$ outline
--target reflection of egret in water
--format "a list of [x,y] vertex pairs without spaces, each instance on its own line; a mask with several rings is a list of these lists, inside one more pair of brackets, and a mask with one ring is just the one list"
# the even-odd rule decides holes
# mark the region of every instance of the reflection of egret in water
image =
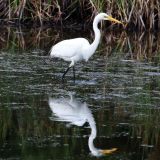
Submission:
[[79,102],[75,99],[74,99],[72,95],[70,95],[70,99],[60,98],[62,99],[56,99],[50,98],[49,101],[49,105],[54,115],[58,117],[58,121],[70,122],[70,123],[78,126],[82,126],[87,122],[88,122],[90,127],[91,127],[91,133],[88,140],[88,145],[90,150],[93,155],[98,156],[111,153],[115,151],[116,149],[116,148],[105,150],[98,149],[95,147],[93,142],[96,137],[97,133],[96,124],[90,109],[88,107],[86,103],[83,103]]

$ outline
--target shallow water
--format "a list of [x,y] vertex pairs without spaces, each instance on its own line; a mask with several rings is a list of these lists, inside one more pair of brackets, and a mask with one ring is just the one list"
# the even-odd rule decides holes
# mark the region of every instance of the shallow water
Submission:
[[[72,70],[67,73],[65,82],[62,85],[61,77],[68,64],[62,60],[51,60],[48,55],[49,48],[55,43],[62,39],[80,36],[86,37],[89,39],[93,39],[93,33],[89,30],[80,32],[79,30],[73,31],[69,29],[62,30],[50,29],[30,29],[32,30],[9,28],[11,29],[1,29],[2,34],[0,40],[1,51],[0,52],[0,152],[0,159],[52,159],[61,160],[90,159],[131,160],[158,160],[160,156],[160,67],[160,43],[157,35],[141,33],[136,34],[118,33],[113,32],[107,33],[103,32],[102,42],[98,50],[91,59],[87,63],[83,62],[76,64],[76,79],[74,83]],[[92,131],[94,136],[94,146],[99,149],[104,149],[117,148],[117,151],[100,157],[93,154],[88,145],[88,140]]]

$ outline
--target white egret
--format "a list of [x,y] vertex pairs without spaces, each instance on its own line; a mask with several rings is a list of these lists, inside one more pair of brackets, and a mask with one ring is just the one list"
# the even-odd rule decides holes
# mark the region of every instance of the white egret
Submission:
[[[86,122],[90,124],[89,125],[91,129],[91,133],[88,140],[88,145],[91,152],[94,156],[101,156],[105,154],[109,154],[117,150],[116,148],[101,150],[103,149],[98,149],[95,147],[93,142],[97,135],[96,123],[90,109],[88,107],[86,103],[83,103],[79,102],[75,99],[74,99],[72,95],[70,95],[70,100],[69,98],[63,99],[65,98],[57,99],[49,98],[49,105],[54,115],[51,119],[52,120],[68,122],[71,124],[73,124],[79,126],[83,126]],[[55,116],[57,117],[55,120]]]
[[[69,70],[72,66],[74,70],[74,67],[75,63],[81,60],[85,60],[87,62],[89,58],[93,55],[97,48],[100,41],[101,34],[99,29],[98,28],[98,23],[102,20],[107,20],[112,21],[116,23],[121,23],[121,24],[123,23],[113,18],[105,13],[99,13],[94,19],[93,24],[93,28],[95,36],[94,42],[90,44],[88,40],[84,38],[76,38],[72,39],[64,40],[54,45],[51,49],[50,54],[51,58],[54,57],[62,58],[63,60],[71,62],[69,66],[62,76],[62,80],[65,76],[65,75]],[[74,76],[75,78],[75,75]]]

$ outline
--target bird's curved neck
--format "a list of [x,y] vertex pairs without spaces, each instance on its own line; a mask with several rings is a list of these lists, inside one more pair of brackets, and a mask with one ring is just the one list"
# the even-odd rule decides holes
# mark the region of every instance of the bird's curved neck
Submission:
[[89,124],[91,128],[91,133],[88,140],[88,145],[90,150],[93,155],[97,155],[98,153],[98,149],[94,146],[94,142],[93,142],[96,137],[97,133],[96,125],[93,117],[89,119]]
[[98,28],[99,19],[95,18],[93,22],[93,31],[94,29],[95,38],[92,44],[91,45],[92,49],[93,47],[94,53],[97,48],[100,41],[101,33],[100,35],[100,30]]
[[89,46],[87,54],[85,54],[85,58],[87,62],[88,60],[95,52],[98,46],[100,39],[101,33],[100,35],[100,30],[98,28],[98,24],[100,20],[96,17],[93,22],[93,29],[95,34],[95,38],[92,44]]

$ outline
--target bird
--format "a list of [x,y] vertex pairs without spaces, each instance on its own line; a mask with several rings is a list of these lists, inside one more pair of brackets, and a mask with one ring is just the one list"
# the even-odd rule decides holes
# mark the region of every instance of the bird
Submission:
[[70,98],[61,98],[55,99],[50,97],[48,101],[49,106],[53,114],[50,118],[53,121],[67,122],[71,125],[82,126],[86,123],[88,123],[91,129],[91,133],[89,136],[88,140],[88,144],[89,150],[90,150],[92,155],[97,157],[102,156],[106,154],[110,154],[117,150],[117,148],[105,149],[99,149],[94,146],[94,139],[96,138],[97,134],[97,130],[95,121],[93,115],[86,102],[83,103],[74,98],[72,94],[69,94]]
[[74,77],[75,79],[75,71],[74,67],[75,63],[79,61],[84,60],[87,62],[89,59],[95,52],[97,48],[100,41],[101,33],[98,27],[98,23],[103,20],[106,20],[121,24],[123,25],[124,24],[120,21],[105,13],[100,13],[94,18],[93,23],[93,29],[95,36],[95,37],[94,41],[90,44],[88,40],[84,38],[81,37],[72,39],[63,40],[52,46],[50,52],[50,57],[53,58],[55,58],[53,57],[64,59],[62,60],[71,62],[69,65],[69,66],[65,71],[62,77],[62,81],[69,70],[72,66],[73,67]]

